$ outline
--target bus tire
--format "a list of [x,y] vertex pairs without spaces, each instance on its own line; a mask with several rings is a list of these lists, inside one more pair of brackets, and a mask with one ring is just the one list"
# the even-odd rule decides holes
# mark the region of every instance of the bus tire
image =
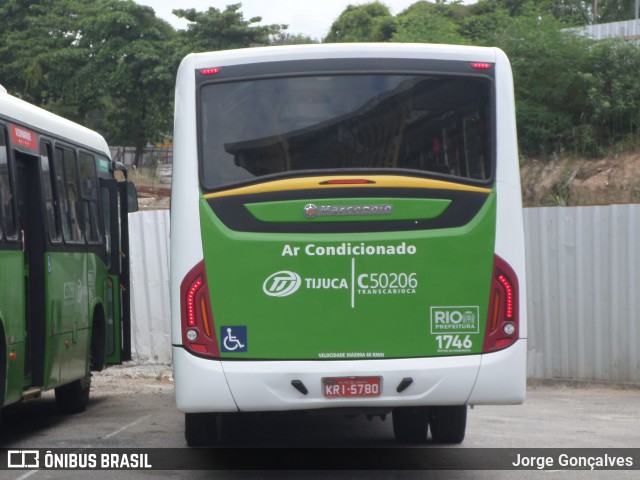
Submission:
[[444,406],[432,407],[429,422],[433,441],[437,443],[454,444],[458,444],[462,442],[465,437],[467,414],[467,405],[460,406]]
[[[5,393],[7,376],[6,355],[5,337],[4,330],[1,323],[0,324],[0,388],[0,425],[2,418],[2,409],[5,403]],[[1,432],[1,425],[0,430]]]
[[217,414],[213,413],[185,413],[185,437],[188,447],[195,447],[208,446],[215,443],[217,438]]
[[7,356],[7,351],[5,343],[6,336],[3,328],[0,322],[0,410],[4,405],[6,400],[5,395],[7,376],[7,366],[6,362]]
[[427,438],[430,415],[430,411],[429,407],[400,407],[393,410],[392,417],[393,428],[396,441],[404,443],[422,443],[426,442]]
[[93,319],[91,338],[90,363],[91,371],[95,371],[99,372],[103,370],[106,362],[105,351],[106,351],[105,344],[105,334],[104,317],[102,308],[96,308]]
[[88,403],[91,380],[90,374],[87,374],[86,376],[63,386],[55,388],[55,399],[59,411],[64,414],[73,414],[85,411]]

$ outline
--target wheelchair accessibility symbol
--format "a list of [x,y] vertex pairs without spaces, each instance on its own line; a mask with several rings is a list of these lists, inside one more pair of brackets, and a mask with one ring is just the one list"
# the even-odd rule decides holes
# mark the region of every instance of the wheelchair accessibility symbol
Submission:
[[222,352],[237,353],[247,352],[247,326],[221,326]]

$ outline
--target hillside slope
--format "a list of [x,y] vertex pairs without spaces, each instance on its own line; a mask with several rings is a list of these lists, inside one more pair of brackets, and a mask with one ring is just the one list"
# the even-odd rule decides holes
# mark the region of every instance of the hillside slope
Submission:
[[596,160],[568,158],[554,158],[548,161],[527,160],[521,168],[523,199],[525,207],[595,205],[622,203],[640,203],[640,153],[633,152],[620,154],[614,157]]

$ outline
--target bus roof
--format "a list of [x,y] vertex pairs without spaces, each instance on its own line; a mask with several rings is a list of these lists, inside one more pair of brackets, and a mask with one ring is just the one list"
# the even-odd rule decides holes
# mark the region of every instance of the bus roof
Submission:
[[185,62],[191,63],[194,68],[203,68],[256,63],[301,60],[324,58],[397,58],[434,59],[485,62],[496,62],[505,55],[498,48],[488,47],[460,46],[435,44],[351,43],[349,44],[320,44],[251,48],[192,54],[185,57]]
[[28,128],[32,128],[40,133],[46,133],[101,153],[110,159],[110,154],[108,146],[104,138],[98,133],[78,124],[10,95],[3,87],[0,91],[0,117],[17,123]]

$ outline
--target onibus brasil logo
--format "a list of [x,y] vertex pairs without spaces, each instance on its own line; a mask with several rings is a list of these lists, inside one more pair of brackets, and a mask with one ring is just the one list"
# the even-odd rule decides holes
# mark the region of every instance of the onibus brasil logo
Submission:
[[263,290],[266,295],[274,297],[283,297],[288,296],[296,292],[300,287],[302,283],[301,277],[297,273],[289,271],[279,271],[269,276],[263,284]]

